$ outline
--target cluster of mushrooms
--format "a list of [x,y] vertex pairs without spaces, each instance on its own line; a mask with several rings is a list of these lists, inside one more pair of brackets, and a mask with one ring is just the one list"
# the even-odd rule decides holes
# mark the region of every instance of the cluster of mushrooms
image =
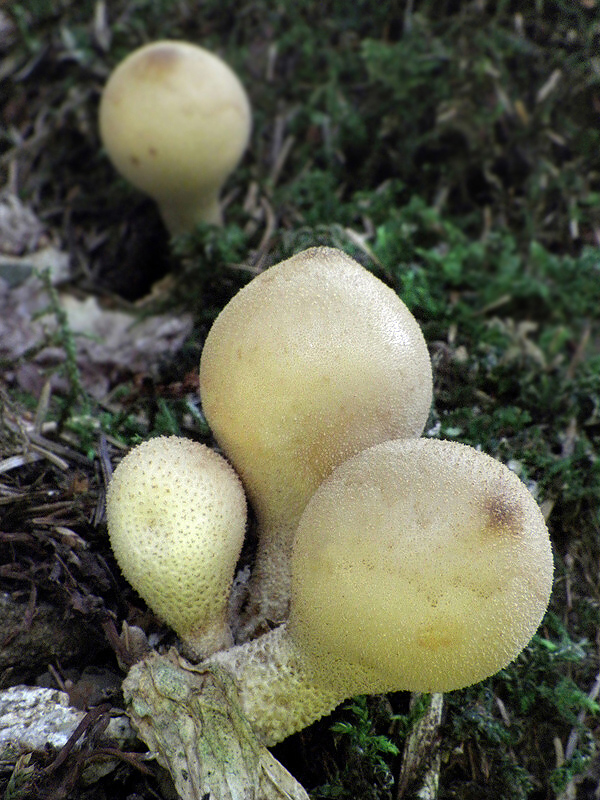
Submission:
[[[205,342],[200,365],[200,391],[203,411],[223,456],[207,446],[179,437],[157,437],[131,450],[117,466],[107,496],[109,539],[123,574],[154,611],[177,632],[189,661],[224,670],[233,680],[241,709],[259,741],[271,746],[310,724],[353,695],[401,690],[443,692],[476,683],[510,663],[528,643],[544,615],[552,588],[553,562],[546,524],[533,496],[516,475],[498,461],[469,446],[423,436],[432,400],[431,364],[420,326],[395,292],[344,253],[331,248],[311,248],[260,273],[232,299],[216,319]],[[218,198],[223,176],[238,162],[250,133],[250,107],[236,77],[216,58],[195,46],[163,42],[140,49],[126,60],[108,81],[101,108],[101,130],[108,152],[125,176],[154,196],[171,231],[177,233],[199,220],[220,221]],[[222,101],[213,129],[214,171],[196,161],[196,147],[161,140],[160,118],[183,111],[181,127],[204,113],[195,93],[214,102],[215,77],[205,88],[207,67],[232,80],[232,97]],[[244,604],[231,604],[230,593],[246,530],[246,497],[255,518],[257,552]],[[148,74],[165,82],[173,111],[159,109]],[[165,166],[165,152],[174,153],[180,170]],[[153,114],[159,125],[133,124]],[[138,81],[132,97],[127,85]]]
[[[311,248],[259,274],[230,301],[211,327],[200,361],[200,391],[204,415],[229,462],[207,446],[177,437],[158,437],[135,448],[119,463],[109,488],[107,515],[111,544],[124,575],[157,614],[176,630],[191,656],[222,665],[234,676],[243,710],[262,740],[272,745],[307,725],[352,695],[396,690],[445,691],[477,682],[508,664],[530,640],[547,608],[552,582],[552,556],[544,518],[528,489],[508,468],[475,448],[421,436],[431,404],[432,378],[426,345],[417,322],[394,292],[348,256],[332,248]],[[229,619],[229,594],[245,531],[247,494],[257,521],[258,549],[244,614]]]

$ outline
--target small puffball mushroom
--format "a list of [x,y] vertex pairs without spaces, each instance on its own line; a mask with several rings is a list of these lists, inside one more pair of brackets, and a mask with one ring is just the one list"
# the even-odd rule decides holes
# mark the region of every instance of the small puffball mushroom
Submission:
[[440,440],[408,439],[383,443],[363,451],[335,469],[310,499],[298,525],[292,560],[293,575],[291,613],[287,624],[253,641],[210,658],[230,671],[237,681],[242,706],[255,729],[269,745],[277,742],[333,709],[341,701],[356,694],[400,690],[443,692],[476,683],[507,665],[526,646],[541,621],[552,591],[553,561],[547,529],[540,510],[524,484],[500,462],[468,446]]
[[100,136],[110,158],[117,170],[136,187],[150,195],[158,204],[163,218],[172,235],[188,232],[200,221],[218,224],[222,222],[219,196],[223,183],[239,162],[248,143],[251,127],[251,111],[248,98],[237,76],[220,58],[200,47],[186,42],[164,40],[143,46],[126,57],[111,74],[102,94],[99,112]]
[[245,533],[246,503],[241,482],[227,461],[208,447],[183,438],[172,436],[152,439],[132,449],[118,465],[109,484],[106,507],[108,528],[111,546],[124,576],[159,617],[176,631],[193,657],[200,658],[233,643],[227,620],[228,600],[234,571]]
[[212,326],[203,349],[200,366],[200,391],[203,409],[215,437],[240,476],[258,520],[258,551],[250,588],[248,622],[250,633],[264,621],[279,623],[288,615],[291,546],[298,519],[312,493],[335,466],[363,448],[392,438],[420,436],[427,419],[432,397],[431,366],[427,347],[418,323],[394,291],[340,250],[322,247],[306,250],[258,275],[227,304]]

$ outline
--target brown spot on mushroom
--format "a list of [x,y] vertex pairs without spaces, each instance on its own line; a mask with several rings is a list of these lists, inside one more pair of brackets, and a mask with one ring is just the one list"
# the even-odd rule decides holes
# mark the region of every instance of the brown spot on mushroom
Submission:
[[501,536],[505,534],[516,536],[520,536],[523,532],[522,523],[524,516],[523,512],[518,502],[508,494],[499,494],[494,496],[485,498],[484,507],[488,523],[485,529],[495,535]]
[[133,155],[131,155],[129,161],[130,159],[130,163],[137,168],[140,164],[140,160],[137,156]]
[[140,60],[137,66],[140,76],[146,77],[150,79],[154,79],[161,73],[167,72],[173,69],[174,65],[181,59],[179,49],[169,43],[164,43],[147,50],[144,59]]
[[158,154],[158,153],[157,149],[153,147],[149,147],[148,152],[151,158],[152,157],[156,157]]

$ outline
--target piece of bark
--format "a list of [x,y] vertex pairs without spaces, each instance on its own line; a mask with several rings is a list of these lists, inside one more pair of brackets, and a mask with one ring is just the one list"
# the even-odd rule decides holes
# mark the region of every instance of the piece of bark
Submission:
[[133,725],[161,765],[169,770],[181,800],[239,800],[308,800],[308,795],[301,786],[258,740],[239,708],[234,681],[222,669],[191,665],[173,650],[168,656],[153,654],[133,666],[123,685],[123,690]]

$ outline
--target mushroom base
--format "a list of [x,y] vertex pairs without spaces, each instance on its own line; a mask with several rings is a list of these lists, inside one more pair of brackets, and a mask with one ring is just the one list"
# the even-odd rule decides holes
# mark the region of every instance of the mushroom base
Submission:
[[274,745],[329,713],[338,705],[353,694],[352,690],[328,687],[315,680],[314,672],[296,647],[285,624],[278,628],[252,641],[215,654],[205,661],[202,665],[223,667],[234,680],[242,710],[259,738],[268,746]]

